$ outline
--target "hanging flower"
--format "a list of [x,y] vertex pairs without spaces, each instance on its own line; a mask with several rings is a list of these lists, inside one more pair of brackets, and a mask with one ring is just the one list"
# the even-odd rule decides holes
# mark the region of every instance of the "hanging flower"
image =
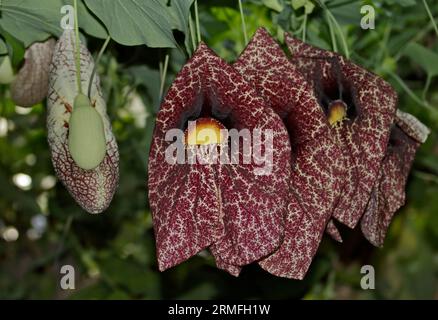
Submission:
[[55,39],[50,39],[44,42],[39,42],[33,43],[30,47],[26,49],[25,56],[25,61],[23,66],[19,71],[15,79],[11,85],[11,96],[13,101],[18,105],[24,107],[30,107],[42,101],[46,97],[48,90],[49,67],[51,62],[55,43]]
[[299,279],[303,278],[317,250],[328,221],[339,198],[345,181],[342,153],[332,134],[328,119],[313,92],[312,88],[294,65],[290,63],[281,48],[265,29],[260,27],[234,66],[258,91],[268,104],[282,119],[288,129],[292,150],[292,161],[289,165],[293,171],[289,181],[291,190],[289,210],[286,217],[285,238],[278,250],[267,258],[260,261],[260,265],[269,272],[279,276]]
[[371,195],[372,190],[379,177],[380,167],[386,152],[397,103],[397,95],[391,86],[379,77],[347,60],[338,54],[313,47],[286,34],[285,40],[292,55],[291,61],[298,67],[311,83],[321,105],[325,110],[332,128],[332,133],[336,138],[338,145],[342,148],[347,171],[346,184],[339,201],[333,213],[336,219],[351,228],[355,227],[363,214]]
[[410,169],[414,160],[416,152],[422,143],[426,141],[427,137],[430,132],[428,128],[413,116],[407,113],[397,110],[397,112],[391,134],[387,151],[382,164],[379,177],[372,191],[370,200],[361,221],[361,229],[365,237],[374,245],[379,247],[382,246],[390,223],[394,214],[405,203],[405,188]]
[[[290,146],[286,129],[279,118],[265,103],[239,73],[217,56],[205,44],[201,44],[193,56],[178,74],[161,105],[156,121],[149,159],[149,196],[153,217],[159,269],[164,270],[182,262],[205,248],[212,247],[216,257],[224,264],[239,266],[253,262],[269,254],[279,246],[283,237],[285,215],[288,196],[288,182],[290,175]],[[188,161],[189,155],[202,155],[205,150],[227,156],[227,150],[232,140],[217,132],[228,132],[230,137],[233,129],[237,132],[248,131],[253,139],[250,149],[243,148],[249,137],[242,138],[237,150],[237,163],[228,163],[212,157],[207,161]],[[250,163],[241,162],[250,151],[262,150],[263,155],[272,154],[272,160],[267,163],[260,156],[252,159]],[[264,138],[257,139],[253,136],[259,130]],[[263,169],[266,165],[270,168],[266,173]]]
[[[79,166],[72,157],[69,148],[69,129],[73,110],[77,107],[90,108],[77,103],[78,90],[76,78],[75,57],[75,39],[73,31],[67,29],[56,44],[49,72],[48,111],[47,123],[48,135],[48,140],[51,152],[52,160],[56,174],[79,205],[85,210],[91,213],[100,213],[108,207],[118,184],[118,177],[119,155],[116,141],[111,130],[111,125],[106,112],[106,105],[102,95],[98,75],[94,77],[91,89],[90,99],[82,95],[83,100],[90,102],[92,107],[96,110],[102,121],[106,146],[106,150],[103,160],[95,168],[85,169]],[[83,92],[87,92],[89,83],[94,65],[91,55],[85,46],[81,45],[80,51],[81,71],[81,83]],[[95,128],[78,128],[82,130],[91,134],[96,131]],[[95,136],[89,136],[83,142],[84,148]],[[88,154],[84,157],[97,158],[92,154]],[[79,120],[79,126],[84,126],[83,122]],[[76,141],[75,148],[81,144]]]

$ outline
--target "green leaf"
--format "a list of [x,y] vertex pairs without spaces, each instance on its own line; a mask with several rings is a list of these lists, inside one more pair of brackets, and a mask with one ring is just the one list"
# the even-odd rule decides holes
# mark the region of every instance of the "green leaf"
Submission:
[[401,6],[406,7],[407,7],[411,6],[416,5],[416,0],[398,0],[398,2]]
[[189,33],[188,28],[189,19],[190,13],[190,8],[194,0],[173,0],[168,8],[170,14],[172,26],[173,28],[183,32],[187,37]]
[[104,23],[108,30],[112,39],[120,44],[129,46],[146,44],[150,47],[175,47],[175,41],[173,37],[169,14],[162,2],[158,0],[115,0],[111,1],[99,0],[85,0],[87,7]]
[[422,67],[430,77],[438,75],[438,54],[427,48],[419,44],[415,43],[410,43],[404,51],[405,55],[406,55]]
[[291,4],[294,10],[296,10],[306,5],[307,0],[291,0]]
[[[38,41],[42,41],[53,35],[58,37],[62,32],[60,25],[60,21],[63,15],[60,11],[63,5],[72,5],[73,0],[43,0],[39,1],[27,0],[23,0],[19,2],[15,0],[4,0],[2,4],[2,16],[0,20],[0,25],[13,36],[24,43],[25,47],[27,47],[34,42]],[[106,38],[108,34],[101,22],[97,20],[81,0],[78,3],[78,16],[80,28],[90,35],[99,38]]]
[[60,22],[60,9],[62,5],[61,0],[41,0],[37,1],[31,0],[23,0],[19,1],[13,0],[3,0],[1,9],[2,13],[0,20],[0,26],[9,33],[19,40],[23,42],[26,47],[36,41],[43,41],[52,35],[58,35],[61,33]]
[[[109,35],[102,23],[98,20],[95,17],[82,1],[78,1],[78,13],[79,27],[83,30],[88,34],[95,37],[104,39]],[[71,3],[71,0],[64,0],[64,3],[69,4]]]
[[6,44],[3,40],[3,39],[0,38],[0,55],[4,55],[8,53],[8,49]]
[[278,12],[280,12],[282,11],[284,6],[283,5],[279,0],[262,0],[263,4],[267,7]]

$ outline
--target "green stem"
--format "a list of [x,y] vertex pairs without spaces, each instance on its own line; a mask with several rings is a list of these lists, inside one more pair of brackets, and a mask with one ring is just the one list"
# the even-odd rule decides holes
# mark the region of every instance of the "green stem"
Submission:
[[395,62],[398,62],[403,55],[404,54],[404,50],[408,44],[412,42],[416,42],[422,39],[433,27],[433,26],[432,22],[429,22],[429,23],[426,27],[421,29],[416,35],[410,38],[410,39],[406,41],[404,46],[402,46],[402,48],[398,50],[398,52],[394,57]]
[[427,3],[426,0],[423,0],[423,4],[427,12],[432,23],[434,28],[437,35],[438,37],[438,28],[433,16]]
[[243,1],[239,0],[239,8],[241,17],[242,29],[244,37],[245,45],[248,43],[248,39],[246,27],[244,16],[242,2]]
[[167,73],[169,58],[169,54],[166,54],[165,59],[164,66],[161,73],[160,93],[160,101],[163,95],[165,82],[165,81]]
[[55,261],[56,261],[55,264],[58,265],[61,254],[64,249],[65,244],[67,237],[68,234],[71,228],[71,226],[73,222],[74,217],[71,213],[68,217],[64,226],[63,232],[61,238],[57,251]]
[[192,16],[190,14],[189,19],[189,23],[190,35],[193,48],[193,51],[195,51],[197,47],[196,42],[195,36],[195,32],[193,24]]
[[307,13],[304,17],[303,24],[302,40],[304,43],[306,40],[306,35],[307,19]]
[[74,0],[74,10],[75,30],[75,56],[76,70],[76,74],[78,90],[79,94],[82,94],[81,74],[80,63],[80,45],[79,30],[78,19],[77,0]]
[[391,71],[387,70],[386,71],[391,77],[395,79],[405,92],[408,94],[410,98],[416,102],[416,103],[430,111],[430,112],[435,114],[437,111],[433,108],[425,101],[423,101],[418,97],[415,94],[404,82],[398,75]]
[[423,172],[416,170],[413,173],[414,175],[423,180],[436,183],[437,185],[438,183],[438,176],[429,173]]
[[326,11],[325,13],[326,19],[329,27],[330,37],[331,37],[332,47],[334,52],[338,52],[337,42],[335,36],[333,28],[332,22],[327,13]]
[[90,99],[91,101],[91,91],[92,85],[99,62],[108,44],[112,37],[108,36],[105,41],[101,48],[95,61],[95,62],[90,78],[88,89],[88,96]]
[[324,3],[321,1],[317,0],[318,4],[325,10],[327,14],[334,24],[341,39],[341,40],[344,50],[345,55],[348,60],[350,57],[350,55],[347,43],[345,37],[341,28],[339,24],[334,16]]
[[427,77],[426,81],[422,94],[423,101],[427,101],[427,93],[429,89],[431,82],[432,77],[428,74]]
[[341,28],[336,19],[331,12],[327,9],[328,14],[332,20],[340,36],[342,44],[344,48],[344,52],[347,59],[351,58],[350,57],[350,55],[347,43],[345,37]]
[[197,36],[198,43],[202,42],[201,41],[201,37],[200,28],[199,20],[198,7],[197,0],[195,0],[195,20]]

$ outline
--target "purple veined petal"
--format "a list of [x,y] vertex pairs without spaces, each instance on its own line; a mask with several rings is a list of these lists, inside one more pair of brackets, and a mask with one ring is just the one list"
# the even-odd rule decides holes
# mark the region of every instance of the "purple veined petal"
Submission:
[[338,200],[345,181],[343,159],[341,150],[337,145],[331,132],[327,118],[313,93],[313,89],[300,72],[288,59],[279,46],[264,28],[260,28],[256,33],[233,67],[255,86],[261,96],[266,100],[268,105],[282,118],[288,130],[292,148],[291,176],[289,178],[290,196],[285,227],[285,237],[283,243],[278,250],[259,262],[264,269],[278,276],[299,279],[304,277],[318,248],[327,223]]
[[417,151],[421,144],[425,142],[430,131],[420,121],[410,114],[397,110],[395,121],[392,129],[388,147],[380,171],[379,179],[377,180],[372,192],[370,200],[361,221],[361,230],[370,243],[378,247],[382,247],[388,229],[393,216],[398,209],[404,205],[405,199],[405,188],[408,176]]
[[11,85],[11,99],[18,105],[24,107],[30,107],[42,101],[46,96],[48,91],[49,75],[49,69],[55,45],[55,40],[52,38],[44,42],[39,42],[33,43],[30,47],[26,49],[25,56],[25,60],[24,64],[19,71],[15,79]]
[[[95,75],[92,86],[91,95],[91,101],[102,118],[104,126],[107,149],[107,154],[99,166],[92,170],[85,170],[77,166],[70,154],[68,146],[69,120],[73,109],[74,99],[78,93],[74,55],[75,39],[73,31],[67,29],[56,44],[49,70],[49,89],[47,97],[47,104],[48,112],[47,119],[48,139],[52,160],[56,175],[62,182],[74,199],[82,208],[90,213],[99,213],[103,211],[109,206],[118,184],[119,174],[119,156],[117,144],[111,129],[111,125],[106,110],[106,104],[102,96],[99,77]],[[92,70],[95,66],[91,55],[85,46],[81,45],[81,82],[83,92],[87,92]]]
[[[204,44],[200,44],[193,56],[178,74],[161,105],[157,118],[149,159],[149,178],[148,183],[150,204],[152,209],[159,269],[164,270],[181,263],[203,249],[208,247],[220,257],[223,264],[236,265],[245,265],[267,255],[279,246],[284,232],[283,218],[286,208],[290,155],[290,146],[286,129],[279,118],[272,110],[267,112],[264,101],[239,73],[215,54]],[[178,164],[170,164],[165,158],[165,152],[171,143],[165,140],[166,133],[172,129],[185,129],[189,119],[198,119],[202,117],[210,117],[226,125],[227,129],[264,129],[273,131],[273,161],[271,175],[256,175],[254,170],[257,166],[253,164]]]
[[334,240],[340,243],[344,242],[340,233],[333,220],[331,219],[327,225],[326,229],[326,233]]
[[347,104],[347,117],[333,128],[333,134],[343,151],[345,164],[347,171],[346,180],[350,182],[346,184],[341,197],[332,215],[339,221],[351,228],[355,227],[363,214],[370,198],[373,187],[379,176],[380,167],[386,152],[397,103],[397,95],[391,86],[381,78],[347,60],[338,54],[313,47],[287,34],[285,39],[292,56],[291,60],[302,72],[312,84],[321,104],[328,104],[340,100]]

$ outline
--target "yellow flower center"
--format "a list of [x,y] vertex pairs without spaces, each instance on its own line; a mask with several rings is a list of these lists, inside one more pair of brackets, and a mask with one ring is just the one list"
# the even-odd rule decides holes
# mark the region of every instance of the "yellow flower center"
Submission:
[[226,138],[225,131],[220,132],[227,129],[220,122],[214,119],[210,118],[200,118],[195,121],[189,123],[188,127],[185,132],[185,143],[188,145],[198,145],[219,144],[224,143]]
[[328,120],[331,126],[335,126],[342,122],[343,120],[347,118],[347,106],[344,102],[340,100],[337,100],[332,102],[329,106],[328,111]]

